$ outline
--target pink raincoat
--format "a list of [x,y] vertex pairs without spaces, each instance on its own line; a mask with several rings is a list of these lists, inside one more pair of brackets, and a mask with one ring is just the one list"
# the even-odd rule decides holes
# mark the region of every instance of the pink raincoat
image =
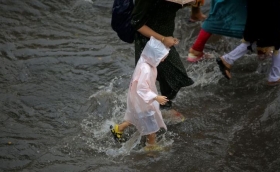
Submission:
[[163,120],[161,112],[159,109],[159,103],[154,99],[158,94],[156,86],[157,67],[162,59],[167,56],[169,52],[169,48],[164,47],[166,46],[152,36],[143,50],[140,58],[137,64],[131,80],[128,93],[127,104],[127,108],[124,120],[134,125],[142,135],[148,135],[157,132],[161,128],[167,128]]

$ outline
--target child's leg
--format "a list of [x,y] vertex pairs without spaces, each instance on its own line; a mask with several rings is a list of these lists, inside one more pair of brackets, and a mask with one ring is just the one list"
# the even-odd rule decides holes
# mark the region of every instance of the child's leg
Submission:
[[117,140],[119,142],[123,142],[124,140],[122,136],[123,132],[123,130],[129,126],[130,125],[131,125],[129,122],[125,121],[124,122],[118,125],[119,124],[115,124],[113,127],[111,124],[110,128],[111,132],[113,135],[116,141]]
[[276,54],[275,53],[272,57],[272,64],[268,78],[268,82],[276,82],[280,80],[280,53]]
[[144,148],[144,150],[149,151],[160,151],[164,150],[164,147],[160,146],[161,145],[156,144],[156,133],[152,133],[154,134],[147,135],[146,138],[147,138],[146,145]]
[[224,55],[225,56],[220,57],[223,58],[229,65],[233,65],[234,62],[241,57],[247,53],[248,51],[247,47],[251,44],[248,43],[242,43],[233,50],[229,53]]
[[153,134],[147,135],[147,142],[149,145],[153,145],[156,144],[156,133],[151,133]]
[[131,125],[129,122],[125,121],[124,122],[118,125],[118,128],[120,132],[124,132],[122,131],[126,129],[124,128],[126,128],[130,125]]

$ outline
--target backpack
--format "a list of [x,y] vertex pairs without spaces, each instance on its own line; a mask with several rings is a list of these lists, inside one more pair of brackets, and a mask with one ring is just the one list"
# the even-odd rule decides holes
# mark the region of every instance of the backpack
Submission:
[[131,16],[134,6],[133,0],[114,0],[113,6],[112,9],[112,14],[111,25],[112,29],[116,32],[119,38],[123,41],[129,43],[133,43],[134,41],[135,34],[135,30],[130,23],[131,21],[132,16]]

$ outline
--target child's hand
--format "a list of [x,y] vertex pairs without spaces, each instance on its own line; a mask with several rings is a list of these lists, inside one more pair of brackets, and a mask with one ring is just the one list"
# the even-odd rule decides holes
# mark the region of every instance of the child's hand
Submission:
[[165,105],[166,102],[169,101],[166,96],[158,96],[154,99],[158,102],[160,103],[158,104]]

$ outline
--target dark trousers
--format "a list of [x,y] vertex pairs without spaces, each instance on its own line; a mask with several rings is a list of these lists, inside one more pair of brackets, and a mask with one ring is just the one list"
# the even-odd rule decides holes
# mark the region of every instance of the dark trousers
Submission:
[[171,100],[175,98],[178,92],[178,91],[173,90],[167,82],[164,77],[162,77],[158,75],[157,80],[158,80],[160,89],[161,95],[166,96],[169,101],[164,105],[160,105],[163,109],[167,108],[171,108],[172,106],[172,102]]

